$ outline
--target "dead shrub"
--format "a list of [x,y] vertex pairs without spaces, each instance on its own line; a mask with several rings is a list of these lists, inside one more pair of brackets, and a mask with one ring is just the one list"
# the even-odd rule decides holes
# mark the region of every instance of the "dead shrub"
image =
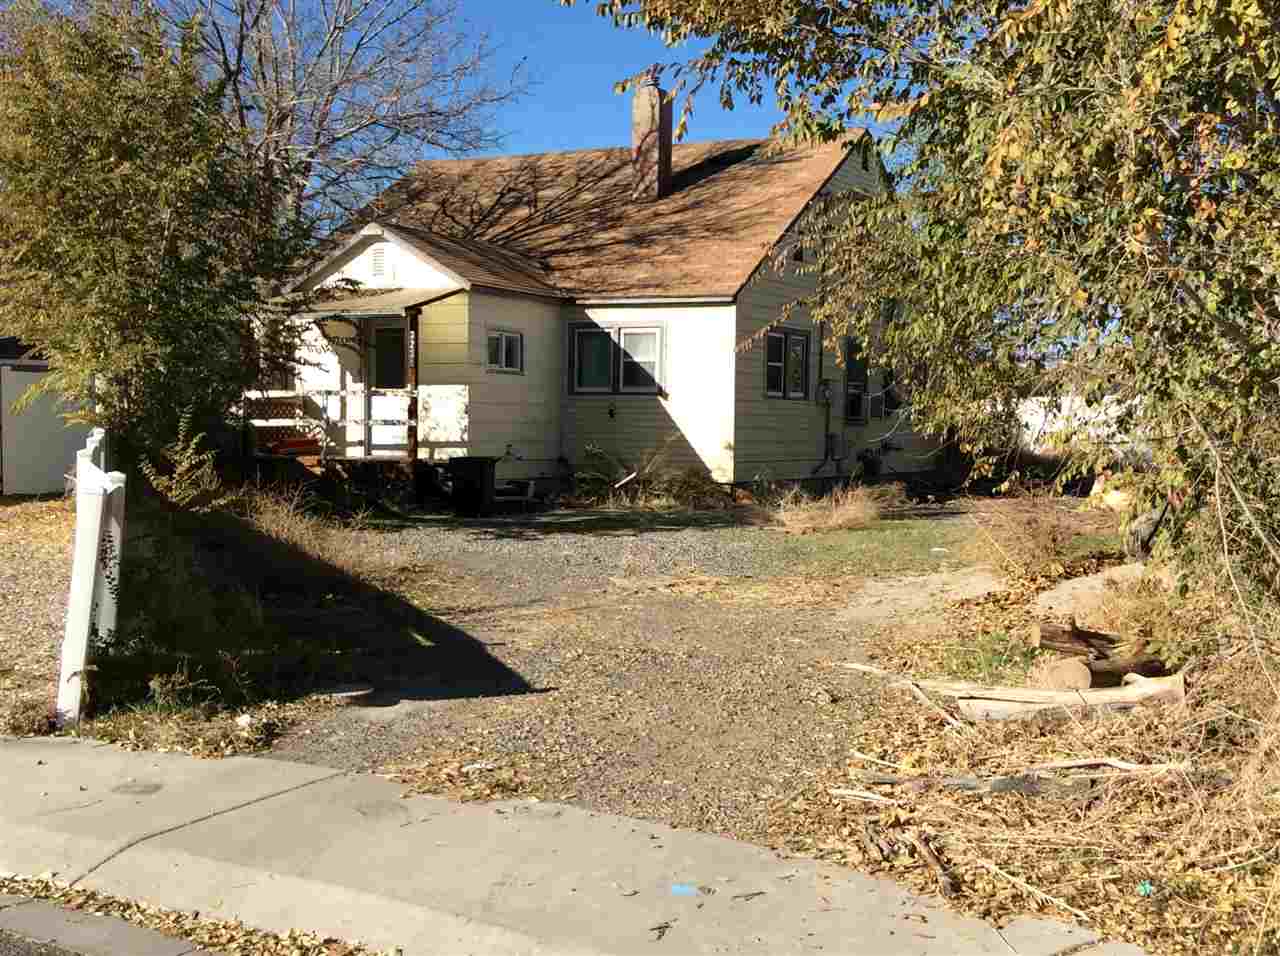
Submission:
[[774,522],[789,532],[799,534],[859,529],[869,527],[891,510],[901,506],[905,500],[905,492],[900,484],[882,485],[853,485],[837,488],[825,496],[813,497],[796,488],[784,493],[773,509]]
[[977,531],[970,544],[968,557],[979,563],[999,565],[1011,580],[1029,580],[1060,577],[1070,560],[1091,553],[1119,556],[1119,550],[1114,521],[1105,513],[1084,511],[1076,499],[1065,499],[1037,491],[1011,498],[969,499],[964,506]]
[[725,485],[715,481],[705,468],[693,467],[677,468],[667,464],[667,444],[645,452],[629,462],[597,446],[587,446],[586,465],[575,474],[575,491],[570,503],[596,508],[657,511],[687,510],[723,510],[733,506],[733,499]]

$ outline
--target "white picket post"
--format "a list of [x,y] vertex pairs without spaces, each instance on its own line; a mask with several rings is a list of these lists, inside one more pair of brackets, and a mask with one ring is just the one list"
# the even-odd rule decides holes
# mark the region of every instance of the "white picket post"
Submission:
[[[101,459],[103,433],[96,428],[76,460],[76,516],[72,572],[56,702],[56,721],[61,728],[80,721],[90,637],[96,626],[100,634],[114,631],[116,624],[116,593],[119,580],[120,550],[123,544],[125,476],[119,473],[105,474],[97,464]],[[111,547],[103,549],[104,531],[110,535]],[[103,567],[104,557],[110,565]]]

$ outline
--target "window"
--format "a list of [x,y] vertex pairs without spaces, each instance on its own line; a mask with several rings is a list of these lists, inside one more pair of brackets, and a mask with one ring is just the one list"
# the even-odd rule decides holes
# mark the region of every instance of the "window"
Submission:
[[576,329],[574,333],[574,390],[580,392],[607,392],[612,390],[612,360],[613,344],[611,332],[603,329]]
[[385,247],[381,244],[374,247],[371,252],[371,274],[376,277],[385,276]]
[[620,329],[621,361],[621,390],[652,392],[657,390],[660,330],[654,328],[644,329]]
[[844,342],[845,387],[845,419],[850,422],[859,423],[867,423],[869,414],[868,387],[868,372],[867,367],[853,339],[847,337]]
[[662,345],[663,329],[659,327],[625,327],[609,329],[596,326],[584,326],[573,329],[571,355],[571,391],[577,393],[662,393]]
[[404,328],[384,327],[375,330],[373,344],[373,373],[371,387],[378,389],[402,389],[406,387],[406,356],[405,341],[406,333]]
[[501,331],[488,332],[488,354],[487,363],[490,368],[505,371],[524,372],[524,363],[523,334]]
[[785,330],[768,333],[766,339],[765,360],[766,395],[773,397],[783,397],[793,399],[807,399],[808,393],[810,338],[808,333]]

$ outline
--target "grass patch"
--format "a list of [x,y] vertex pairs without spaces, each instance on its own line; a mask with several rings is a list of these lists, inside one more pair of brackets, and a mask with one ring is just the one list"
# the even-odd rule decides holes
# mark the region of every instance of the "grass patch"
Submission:
[[857,530],[839,530],[822,534],[789,537],[781,551],[795,562],[816,568],[820,566],[836,572],[860,576],[881,576],[904,573],[923,573],[952,568],[968,562],[962,554],[962,546],[971,533],[959,520],[946,518],[914,518],[878,521]]
[[941,670],[946,676],[992,685],[1019,685],[1025,682],[1038,653],[1023,639],[1003,630],[993,630],[980,633],[963,645],[950,644],[944,653]]

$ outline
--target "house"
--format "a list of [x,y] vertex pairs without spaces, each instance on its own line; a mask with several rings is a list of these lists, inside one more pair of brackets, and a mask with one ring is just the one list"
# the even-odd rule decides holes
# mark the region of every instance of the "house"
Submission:
[[88,427],[68,424],[63,417],[64,408],[58,396],[47,393],[30,402],[20,411],[14,405],[48,372],[47,362],[30,356],[31,350],[14,337],[0,337],[0,495],[32,495],[64,492],[66,485],[66,475],[73,471],[77,451],[83,447],[88,434]]
[[638,88],[633,105],[632,147],[491,158],[426,161],[380,196],[353,231],[294,286],[305,291],[357,288],[310,307],[306,364],[290,388],[262,395],[274,410],[258,419],[266,427],[289,425],[288,401],[297,400],[323,437],[324,455],[336,458],[396,457],[440,461],[462,455],[497,456],[499,479],[537,478],[583,465],[593,445],[626,462],[658,449],[672,467],[698,467],[725,484],[847,472],[867,449],[894,471],[928,470],[933,446],[914,433],[876,371],[841,365],[803,314],[779,325],[782,307],[811,288],[793,265],[778,275],[770,254],[813,201],[847,190],[869,195],[887,187],[872,137],[861,133],[846,142],[774,154],[758,139],[672,144],[671,104],[654,83]]

